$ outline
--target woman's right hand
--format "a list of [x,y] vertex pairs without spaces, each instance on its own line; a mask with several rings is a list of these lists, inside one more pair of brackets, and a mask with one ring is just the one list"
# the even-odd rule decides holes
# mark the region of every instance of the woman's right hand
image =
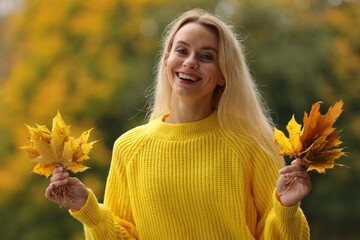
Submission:
[[[45,197],[51,201],[56,203],[67,208],[74,210],[80,210],[85,204],[89,193],[87,187],[78,179],[73,177],[69,177],[69,172],[64,171],[63,167],[57,167],[53,172],[49,185],[46,189],[45,193]],[[58,192],[63,191],[63,196]]]

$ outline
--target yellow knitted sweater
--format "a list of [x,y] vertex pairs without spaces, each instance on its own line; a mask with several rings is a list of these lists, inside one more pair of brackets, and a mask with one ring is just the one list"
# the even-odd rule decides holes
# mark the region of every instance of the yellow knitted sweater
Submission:
[[230,137],[221,130],[215,113],[204,119],[193,123],[171,124],[162,121],[163,117],[154,120],[147,124],[131,130],[124,134],[115,142],[112,159],[105,192],[104,203],[100,205],[91,191],[84,207],[79,211],[70,213],[84,224],[86,239],[106,240],[119,239],[166,240],[209,240],[213,239],[226,240],[239,239],[243,240],[254,239],[284,240],[309,239],[309,230],[307,222],[299,206],[284,207],[276,198],[275,186],[278,176],[279,165],[256,146],[252,140],[243,133],[239,132],[240,140]]

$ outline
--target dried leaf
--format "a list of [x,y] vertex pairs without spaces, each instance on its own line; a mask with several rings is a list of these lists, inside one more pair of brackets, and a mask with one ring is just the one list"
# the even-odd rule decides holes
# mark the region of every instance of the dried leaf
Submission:
[[49,177],[52,173],[56,166],[52,164],[45,164],[37,163],[32,172],[35,173],[40,174],[38,175],[43,175],[47,177]]
[[47,177],[51,175],[53,170],[58,166],[63,166],[65,170],[69,170],[75,173],[85,171],[88,167],[78,163],[88,159],[89,159],[89,153],[93,146],[97,141],[95,141],[88,143],[89,136],[92,129],[83,132],[80,137],[76,139],[70,136],[70,126],[66,125],[62,118],[60,112],[53,118],[52,131],[44,126],[38,124],[36,128],[26,125],[30,134],[29,144],[20,148],[26,151],[28,155],[36,165],[33,170],[33,172]]
[[293,157],[299,155],[301,151],[302,147],[300,140],[301,129],[301,125],[296,122],[294,115],[293,114],[292,118],[287,125],[286,129],[287,129],[289,134],[289,138],[286,137],[284,133],[276,128],[274,133],[275,135],[275,142],[280,146],[280,150],[279,154],[282,155],[287,155],[291,157]]
[[310,113],[304,112],[303,122],[304,124],[303,129],[295,120],[293,115],[287,126],[287,130],[290,134],[288,139],[283,132],[275,128],[274,134],[276,139],[274,141],[280,148],[279,154],[303,159],[309,163],[308,171],[315,170],[321,173],[325,173],[325,169],[333,168],[334,165],[343,166],[334,162],[341,157],[347,155],[343,152],[343,148],[339,148],[342,142],[340,139],[340,131],[333,127],[333,125],[341,114],[343,110],[343,102],[340,100],[328,109],[327,113],[323,115],[320,112],[320,108],[321,102],[313,103]]
[[316,170],[319,173],[326,173],[326,169],[331,169],[335,166],[334,165],[333,163],[322,163],[316,164],[318,163],[312,163],[314,164],[310,164],[307,170],[308,171]]

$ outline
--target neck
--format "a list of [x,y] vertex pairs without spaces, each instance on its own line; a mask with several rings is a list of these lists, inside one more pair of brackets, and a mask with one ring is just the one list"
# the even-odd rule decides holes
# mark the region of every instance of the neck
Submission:
[[193,122],[198,121],[205,118],[209,116],[213,111],[212,107],[207,105],[208,104],[199,105],[199,103],[193,104],[186,104],[182,102],[177,102],[176,104],[172,104],[171,109],[171,111],[169,115],[165,120],[166,122],[171,123],[182,123]]

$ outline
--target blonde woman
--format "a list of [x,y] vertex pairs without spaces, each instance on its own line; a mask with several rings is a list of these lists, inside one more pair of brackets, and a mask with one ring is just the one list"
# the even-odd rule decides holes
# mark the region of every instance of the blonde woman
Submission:
[[[99,203],[91,190],[87,188],[77,178],[72,178],[59,167],[55,170],[45,194],[47,198],[70,209],[69,213],[83,223],[87,239],[163,239],[167,240],[202,239],[272,239],[309,239],[309,228],[305,217],[299,206],[301,200],[311,192],[311,180],[301,159],[297,159],[289,166],[284,167],[273,146],[272,124],[266,110],[262,105],[255,85],[249,73],[241,47],[232,28],[217,17],[203,10],[191,10],[180,15],[166,30],[162,52],[157,67],[157,75],[152,98],[148,123],[126,132],[115,143],[103,203]],[[64,185],[68,186],[69,200],[63,203],[53,194],[53,190]],[[289,179],[296,179],[289,185]]]

